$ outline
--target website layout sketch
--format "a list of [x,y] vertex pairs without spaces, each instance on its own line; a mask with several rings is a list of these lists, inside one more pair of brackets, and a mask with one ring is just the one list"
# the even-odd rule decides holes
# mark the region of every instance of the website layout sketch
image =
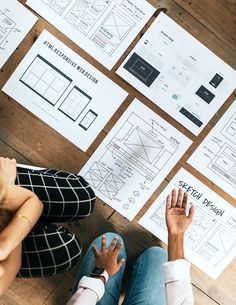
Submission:
[[140,31],[151,17],[155,10],[147,1],[131,0],[63,0],[28,0],[27,4],[38,13],[55,26],[101,63],[109,69],[111,69]]
[[55,105],[72,82],[72,80],[68,77],[61,71],[51,64],[45,59],[42,56],[38,55],[37,56],[32,63],[27,69],[20,79],[20,81],[30,88],[32,90],[39,95],[44,99],[53,105]]
[[37,17],[30,12],[21,4],[15,0],[10,1],[2,0],[0,4],[0,69],[6,61],[14,51],[18,45],[24,38],[35,23],[37,21]]
[[173,188],[177,189],[181,187],[190,194],[188,201],[196,206],[195,213],[191,224],[185,234],[185,252],[186,258],[193,262],[199,268],[210,276],[216,279],[234,257],[236,253],[236,225],[235,227],[236,215],[235,208],[225,201],[185,170],[181,169],[162,192],[157,199],[140,220],[139,223],[153,234],[166,243],[167,243],[167,231],[165,219],[166,202],[166,198]]
[[236,198],[236,101],[231,105],[231,106],[218,122],[200,145],[193,154],[188,161],[195,168],[234,198]]
[[[87,150],[96,137],[124,100],[128,94],[112,81],[105,76],[57,39],[45,30],[37,40],[4,87],[3,90],[13,98],[66,138],[83,150]],[[111,96],[113,97],[112,102],[104,105],[104,99],[108,100]]]
[[163,13],[160,14],[153,23],[116,72],[124,79],[170,115],[186,128],[194,134],[198,135],[212,117],[223,104],[235,88],[235,84],[236,72],[219,58],[177,24],[171,19]]
[[[130,220],[134,218],[136,214],[146,202],[171,169],[178,161],[190,145],[191,141],[158,116],[137,100],[134,100],[107,137],[82,169],[81,173],[90,184],[95,189],[97,194],[101,199]],[[142,113],[142,118],[139,114]]]

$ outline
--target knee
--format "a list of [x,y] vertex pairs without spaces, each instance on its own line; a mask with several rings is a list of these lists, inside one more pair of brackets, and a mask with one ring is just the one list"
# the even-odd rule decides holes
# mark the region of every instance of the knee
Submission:
[[111,243],[116,236],[117,238],[117,244],[118,244],[122,243],[123,245],[122,250],[121,248],[120,255],[124,258],[126,258],[126,252],[123,239],[119,234],[112,232],[108,232],[96,238],[93,242],[93,244],[97,244],[95,245],[99,247],[101,246],[102,236],[105,235],[106,237],[106,242],[107,248],[110,247]]
[[146,257],[151,260],[155,261],[159,260],[157,261],[163,261],[163,263],[167,261],[167,252],[162,248],[158,246],[154,246],[149,248],[142,254],[145,254]]

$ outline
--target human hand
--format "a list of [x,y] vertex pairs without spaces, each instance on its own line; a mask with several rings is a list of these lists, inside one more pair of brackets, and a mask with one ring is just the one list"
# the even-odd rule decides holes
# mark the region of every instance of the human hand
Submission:
[[172,192],[171,196],[169,195],[166,200],[166,223],[169,235],[170,234],[183,234],[191,223],[193,218],[194,212],[194,206],[191,206],[188,217],[186,214],[186,210],[188,197],[188,193],[183,191],[183,189],[179,189],[178,192],[178,196],[176,189],[173,189]]
[[106,237],[104,234],[102,237],[101,250],[100,252],[94,244],[93,247],[93,251],[96,258],[96,267],[100,268],[104,268],[107,272],[109,276],[111,276],[115,274],[120,269],[124,262],[124,259],[121,259],[118,263],[117,260],[119,253],[123,246],[121,243],[117,245],[117,243],[118,237],[115,237],[112,242],[109,248],[107,250],[106,243]]
[[16,174],[16,160],[14,159],[12,159],[0,157],[0,177],[2,178],[2,182],[5,184],[9,185],[13,185],[15,184]]

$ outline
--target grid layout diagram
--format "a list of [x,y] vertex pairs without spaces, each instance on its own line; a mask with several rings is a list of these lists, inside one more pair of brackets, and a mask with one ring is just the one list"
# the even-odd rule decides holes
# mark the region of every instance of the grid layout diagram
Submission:
[[71,79],[58,69],[41,56],[37,55],[33,61],[27,69],[21,78],[20,81],[49,103],[55,105],[71,83],[73,79]]
[[71,119],[71,120],[76,121],[88,105],[92,99],[91,97],[87,95],[87,94],[77,87],[75,86],[64,100],[61,105],[60,104],[59,110]]
[[0,47],[3,48],[7,38],[14,28],[15,28],[16,24],[12,19],[7,16],[6,12],[4,12],[0,10]]
[[95,161],[93,164],[85,175],[85,178],[88,183],[95,188],[102,194],[111,200],[114,198],[124,185],[124,182],[118,177],[110,170],[105,167],[99,162]]
[[72,1],[73,0],[40,0],[43,2],[47,5],[58,14],[61,15],[62,15],[67,8],[68,6]]
[[96,119],[98,115],[98,114],[94,112],[94,111],[90,109],[85,115],[82,119],[79,124],[79,126],[85,130],[88,130],[92,124],[93,124]]

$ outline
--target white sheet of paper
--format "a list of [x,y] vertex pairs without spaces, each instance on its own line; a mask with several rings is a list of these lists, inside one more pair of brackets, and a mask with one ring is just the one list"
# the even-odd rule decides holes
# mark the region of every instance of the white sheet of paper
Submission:
[[4,87],[3,91],[29,110],[84,151],[88,149],[99,133],[127,96],[129,94],[121,88],[74,52],[48,32],[45,29],[13,74]]
[[212,117],[223,104],[235,88],[236,72],[228,65],[219,58],[165,14],[161,13],[147,31],[117,71],[120,76],[137,89],[181,124],[195,135],[198,135]]
[[44,168],[35,166],[22,164],[18,163],[17,164],[18,167],[32,170],[42,170],[46,168]]
[[39,14],[81,47],[102,64],[109,69],[111,69],[151,17],[156,9],[144,0],[100,0],[67,0],[63,1],[57,0],[28,0],[27,4]]
[[0,3],[0,69],[25,37],[30,30],[36,22],[39,19],[34,15],[22,5],[19,1],[15,0],[1,0]]
[[190,140],[159,116],[139,101],[134,100],[95,152],[90,158],[83,168],[80,173],[91,185],[95,190],[97,196],[128,219],[132,220],[166,176],[169,172],[179,160],[191,144]]
[[199,268],[213,278],[216,279],[229,263],[236,256],[236,209],[206,186],[184,169],[182,168],[170,182],[157,199],[139,221],[142,226],[167,244],[167,230],[165,220],[166,198],[171,192],[173,188],[182,188],[189,193],[189,202],[193,203],[196,207],[194,217],[192,223],[187,230],[185,234],[185,257],[192,262]]
[[236,199],[236,99],[233,104],[229,108],[219,121],[195,151],[187,162],[226,192]]

